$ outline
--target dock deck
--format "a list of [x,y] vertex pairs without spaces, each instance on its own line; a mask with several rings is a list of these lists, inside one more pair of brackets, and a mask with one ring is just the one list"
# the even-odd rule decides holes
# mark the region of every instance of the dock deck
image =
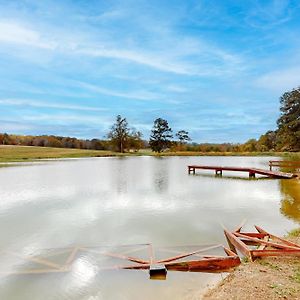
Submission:
[[260,169],[259,168],[239,167],[214,166],[194,165],[189,165],[188,168],[188,172],[189,174],[193,173],[194,174],[196,173],[196,169],[209,170],[215,170],[216,175],[222,175],[223,171],[228,171],[245,172],[249,173],[249,177],[255,177],[257,173],[259,175],[263,175],[272,178],[290,179],[296,176],[295,174],[276,171]]

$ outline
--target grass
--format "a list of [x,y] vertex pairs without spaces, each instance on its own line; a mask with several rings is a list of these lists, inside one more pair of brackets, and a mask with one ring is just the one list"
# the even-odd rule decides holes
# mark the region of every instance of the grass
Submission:
[[291,278],[289,279],[291,279],[297,283],[299,283],[300,285],[300,269],[296,269],[293,275],[289,277]]
[[264,260],[259,260],[258,262],[260,265],[268,267],[274,270],[275,270],[279,271],[283,269],[277,265]]
[[40,159],[68,158],[90,157],[115,156],[120,154],[109,151],[95,150],[74,149],[64,148],[35,147],[27,146],[0,146],[0,162],[13,162],[30,161]]
[[286,153],[268,152],[199,152],[186,151],[178,152],[165,152],[157,154],[147,149],[143,149],[136,153],[128,153],[122,154],[110,151],[98,150],[73,149],[65,148],[36,147],[32,146],[10,146],[12,145],[4,146],[0,145],[0,162],[14,162],[31,161],[39,159],[71,158],[88,157],[122,156],[126,155],[135,156],[147,155],[148,156],[156,156],[160,157],[169,156],[269,156],[273,155],[274,156],[287,155]]
[[294,229],[288,232],[287,236],[290,237],[300,237],[300,228],[295,228],[297,229]]

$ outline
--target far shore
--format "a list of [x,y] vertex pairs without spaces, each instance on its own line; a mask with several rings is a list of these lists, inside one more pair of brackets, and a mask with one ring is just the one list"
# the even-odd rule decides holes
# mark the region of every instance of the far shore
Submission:
[[43,147],[27,146],[0,145],[0,163],[15,162],[28,162],[37,160],[48,159],[74,158],[95,157],[105,157],[128,156],[160,156],[158,157],[167,156],[280,156],[284,157],[291,156],[300,156],[300,153],[278,152],[195,152],[185,151],[175,152],[167,151],[160,153],[153,152],[149,149],[143,149],[136,152],[129,152],[121,153],[103,150],[89,150],[83,149],[61,148]]

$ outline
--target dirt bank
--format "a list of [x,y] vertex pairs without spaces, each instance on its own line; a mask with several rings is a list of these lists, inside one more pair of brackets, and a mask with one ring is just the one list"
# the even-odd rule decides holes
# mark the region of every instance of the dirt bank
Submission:
[[[247,299],[249,300],[254,299],[258,300],[267,299],[300,299],[300,257],[268,257],[270,258],[258,259],[254,263],[248,262],[244,262],[232,273],[223,280],[215,287],[209,290],[202,298],[204,300],[216,300],[220,299],[225,300],[230,299],[234,300]],[[293,236],[285,237],[289,240],[300,244],[300,230],[292,232]]]

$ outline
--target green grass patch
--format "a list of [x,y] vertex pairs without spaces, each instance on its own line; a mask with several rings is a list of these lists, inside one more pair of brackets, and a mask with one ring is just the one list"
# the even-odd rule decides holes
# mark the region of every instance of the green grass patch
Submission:
[[297,229],[294,229],[290,231],[289,231],[287,235],[289,236],[287,237],[300,237],[300,228],[295,228]]
[[62,148],[38,147],[30,146],[0,146],[0,162],[14,162],[31,161],[39,159],[69,158],[92,157],[97,157],[116,156],[122,154],[109,151],[95,150],[76,149]]
[[293,275],[289,277],[291,278],[289,279],[291,279],[296,282],[300,284],[300,269],[298,269],[300,268],[296,269]]
[[260,260],[258,260],[258,262],[260,265],[268,267],[274,270],[275,270],[279,271],[283,269],[281,268],[277,265],[271,263],[262,259]]

